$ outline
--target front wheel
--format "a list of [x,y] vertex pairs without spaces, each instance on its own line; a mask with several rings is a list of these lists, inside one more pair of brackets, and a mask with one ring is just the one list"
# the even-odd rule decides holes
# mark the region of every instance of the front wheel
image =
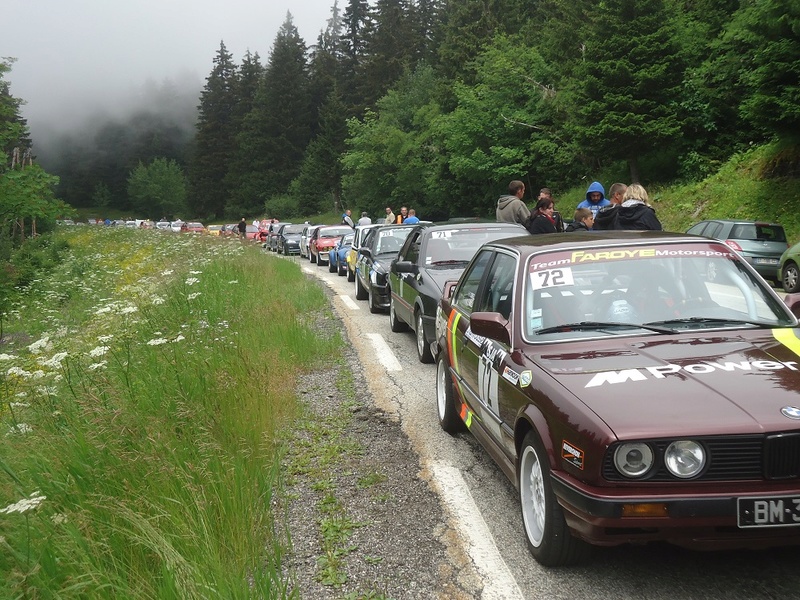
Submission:
[[367,299],[368,295],[366,291],[361,283],[360,279],[357,274],[355,277],[355,296],[357,300],[363,300]]
[[312,253],[314,252],[309,252],[309,259],[312,264],[316,264],[317,262],[317,257]]
[[336,264],[334,264],[332,260],[329,259],[329,266],[328,264],[329,272],[331,272],[332,273],[337,271],[337,267]]
[[421,363],[428,364],[433,363],[433,356],[431,352],[430,344],[427,342],[424,331],[422,310],[418,310],[415,315],[416,337],[416,342],[419,360]]
[[781,279],[781,284],[784,290],[788,293],[795,293],[800,291],[800,271],[795,263],[791,262],[787,262],[784,267]]
[[372,285],[370,285],[368,289],[368,303],[370,312],[374,314],[381,312],[381,308],[377,304],[375,301],[375,297]]
[[467,430],[464,422],[460,417],[455,405],[455,397],[452,379],[448,366],[448,359],[445,352],[440,352],[437,364],[436,384],[437,402],[437,409],[440,426],[446,432],[452,435]]
[[519,494],[523,523],[529,549],[534,558],[541,564],[549,567],[564,566],[578,563],[588,557],[591,547],[583,541],[572,536],[568,528],[561,508],[552,489],[550,478],[550,467],[545,450],[535,431],[530,431],[524,439],[519,460],[518,472]]

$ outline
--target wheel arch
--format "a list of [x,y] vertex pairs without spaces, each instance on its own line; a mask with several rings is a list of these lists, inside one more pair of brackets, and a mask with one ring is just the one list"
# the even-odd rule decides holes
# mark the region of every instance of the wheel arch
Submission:
[[[555,469],[556,463],[556,450],[547,420],[539,408],[533,405],[528,405],[520,415],[515,425],[514,438],[517,457],[521,451],[522,445],[527,434],[531,431],[535,431],[546,451],[551,469]],[[517,461],[517,470],[519,467],[519,461]]]

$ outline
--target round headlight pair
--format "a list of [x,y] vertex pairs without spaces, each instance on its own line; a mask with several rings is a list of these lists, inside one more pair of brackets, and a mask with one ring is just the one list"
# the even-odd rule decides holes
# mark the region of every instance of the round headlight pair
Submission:
[[[664,453],[664,459],[665,465],[670,473],[678,478],[685,479],[694,477],[700,473],[705,465],[706,461],[705,451],[699,443],[689,440],[681,440],[670,443]],[[648,473],[654,464],[654,454],[650,445],[640,442],[622,443],[614,452],[614,463],[617,470],[625,477],[634,478],[642,477]]]

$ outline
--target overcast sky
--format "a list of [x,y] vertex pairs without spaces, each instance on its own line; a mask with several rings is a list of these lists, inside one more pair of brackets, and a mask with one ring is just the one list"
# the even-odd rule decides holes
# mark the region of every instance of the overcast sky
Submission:
[[[260,54],[263,64],[268,56],[278,30],[290,11],[300,35],[308,46],[312,45],[330,17],[333,0],[1,0],[0,7],[0,57],[13,57],[17,59],[6,79],[10,82],[12,95],[28,103],[21,110],[30,127],[36,145],[38,131],[70,129],[94,111],[112,113],[127,106],[127,101],[140,92],[148,81],[160,86],[166,78],[182,86],[196,81],[199,92],[212,68],[212,61],[222,40],[238,64],[247,49]],[[340,10],[345,1],[339,0]]]

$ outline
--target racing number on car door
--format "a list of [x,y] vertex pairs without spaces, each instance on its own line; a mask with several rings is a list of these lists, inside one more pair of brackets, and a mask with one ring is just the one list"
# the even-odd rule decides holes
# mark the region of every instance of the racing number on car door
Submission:
[[499,413],[498,396],[498,372],[493,368],[492,361],[487,355],[483,354],[480,357],[478,373],[478,380],[479,394],[482,402],[486,404],[495,415]]

